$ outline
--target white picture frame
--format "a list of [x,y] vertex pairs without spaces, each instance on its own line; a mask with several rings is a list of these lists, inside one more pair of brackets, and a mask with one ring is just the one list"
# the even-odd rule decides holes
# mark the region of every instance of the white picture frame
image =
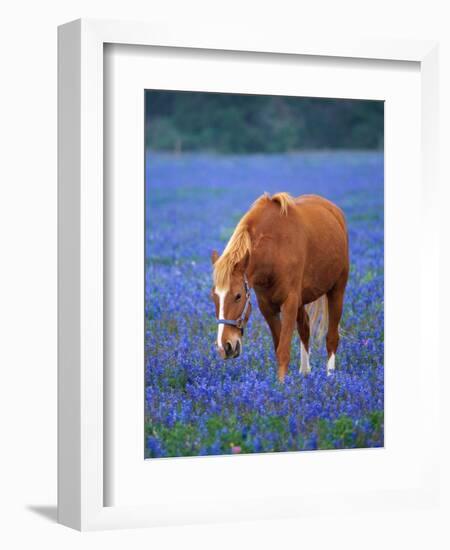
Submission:
[[[58,36],[59,136],[58,260],[59,278],[58,425],[58,515],[60,523],[82,530],[160,525],[165,524],[272,517],[273,509],[261,495],[252,502],[224,501],[213,510],[201,503],[180,498],[180,505],[171,511],[148,505],[105,506],[104,445],[104,269],[103,117],[104,77],[104,44],[121,44],[283,54],[415,62],[420,64],[421,94],[421,222],[424,232],[420,258],[421,283],[433,294],[426,304],[421,300],[420,317],[437,318],[437,273],[438,245],[424,248],[423,243],[437,243],[436,203],[438,134],[437,129],[438,115],[437,86],[438,71],[437,44],[430,41],[404,41],[351,38],[269,37],[259,33],[237,32],[231,37],[227,28],[202,29],[189,27],[166,28],[157,24],[90,20],[79,20],[60,27]],[[318,488],[316,498],[286,500],[278,515],[289,516],[317,512],[335,506],[345,509],[381,506],[383,499],[367,493],[366,499],[338,492],[323,501],[324,488]],[[438,483],[436,450],[431,448],[418,486],[391,492],[389,506],[395,507],[413,502],[421,505],[436,501]],[[438,371],[436,332],[429,330],[426,335],[429,352],[428,376],[421,387],[420,404],[432,426],[437,417]]]

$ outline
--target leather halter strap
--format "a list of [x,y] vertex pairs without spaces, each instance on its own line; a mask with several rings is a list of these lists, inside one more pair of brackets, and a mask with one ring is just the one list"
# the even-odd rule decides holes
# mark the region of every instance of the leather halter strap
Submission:
[[216,324],[222,324],[230,326],[234,326],[240,330],[242,335],[244,334],[245,320],[248,309],[251,303],[251,295],[247,277],[244,273],[244,284],[246,296],[246,301],[242,312],[237,320],[218,319]]

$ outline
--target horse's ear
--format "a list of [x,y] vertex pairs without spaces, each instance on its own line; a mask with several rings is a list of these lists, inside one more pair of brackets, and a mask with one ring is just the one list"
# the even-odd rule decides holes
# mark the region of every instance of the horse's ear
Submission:
[[219,258],[219,254],[218,254],[217,250],[213,250],[211,254],[211,261],[213,265],[214,265],[218,258]]
[[235,271],[240,273],[244,273],[248,266],[250,255],[248,249],[245,254],[241,260],[237,263],[235,267]]

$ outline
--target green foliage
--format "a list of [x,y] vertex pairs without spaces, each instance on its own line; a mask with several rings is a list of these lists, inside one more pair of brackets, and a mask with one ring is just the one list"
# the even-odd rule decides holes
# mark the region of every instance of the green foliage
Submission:
[[[333,422],[322,420],[318,420],[318,449],[356,448],[367,447],[367,433],[371,433],[371,438],[376,439],[380,437],[382,433],[384,425],[384,413],[380,410],[369,413],[368,417],[355,421],[346,415],[342,415]],[[370,428],[369,432],[367,430],[368,424]]]
[[155,427],[150,424],[146,426],[146,434],[155,436],[160,438],[165,441],[165,446],[168,456],[190,456],[195,453],[198,437],[198,429],[195,425],[178,422],[171,428],[163,427]]
[[310,98],[170,91],[146,91],[146,139],[149,149],[165,151],[210,151],[222,153],[274,153],[313,149],[382,149],[384,130],[384,103],[380,101]]
[[[211,415],[206,421],[206,430],[201,430],[197,424],[177,422],[170,428],[162,425],[156,425],[147,420],[146,425],[146,436],[152,436],[164,441],[167,456],[187,456],[198,455],[202,449],[212,448],[214,444],[219,445],[213,454],[231,454],[234,447],[238,447],[241,453],[251,453],[259,451],[251,434],[252,430],[265,435],[260,440],[265,452],[296,451],[306,449],[306,443],[300,432],[293,436],[287,416],[271,415],[259,416],[253,413],[249,413],[244,417],[239,418],[234,414]],[[318,418],[310,422],[312,431],[317,433],[317,449],[325,450],[336,449],[361,448],[371,446],[368,437],[377,441],[382,439],[384,424],[384,415],[382,411],[373,411],[368,416],[355,420],[344,414],[333,421]],[[179,385],[180,381],[174,377],[169,380],[169,388],[174,384]],[[147,452],[147,457],[152,456]]]

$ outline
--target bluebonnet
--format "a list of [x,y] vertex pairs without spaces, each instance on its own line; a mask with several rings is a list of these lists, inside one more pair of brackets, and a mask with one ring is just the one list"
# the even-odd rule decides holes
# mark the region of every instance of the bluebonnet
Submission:
[[[263,156],[171,155],[148,153],[146,168],[146,255],[145,416],[147,457],[217,454],[231,454],[233,447],[240,447],[243,453],[382,446],[384,441],[384,311],[383,156],[379,153],[329,153],[325,152]],[[244,341],[244,352],[238,359],[223,362],[215,351],[216,328],[213,305],[209,298],[211,286],[211,249],[223,249],[237,222],[255,199],[265,191],[272,193],[283,190],[293,194],[318,193],[337,203],[345,212],[349,227],[351,270],[341,325],[341,341],[337,357],[337,370],[330,378],[325,375],[325,347],[313,348],[311,356],[312,372],[307,378],[299,374],[300,353],[298,339],[294,337],[290,369],[284,385],[277,383],[275,356],[269,331],[257,307],[253,311]]]

